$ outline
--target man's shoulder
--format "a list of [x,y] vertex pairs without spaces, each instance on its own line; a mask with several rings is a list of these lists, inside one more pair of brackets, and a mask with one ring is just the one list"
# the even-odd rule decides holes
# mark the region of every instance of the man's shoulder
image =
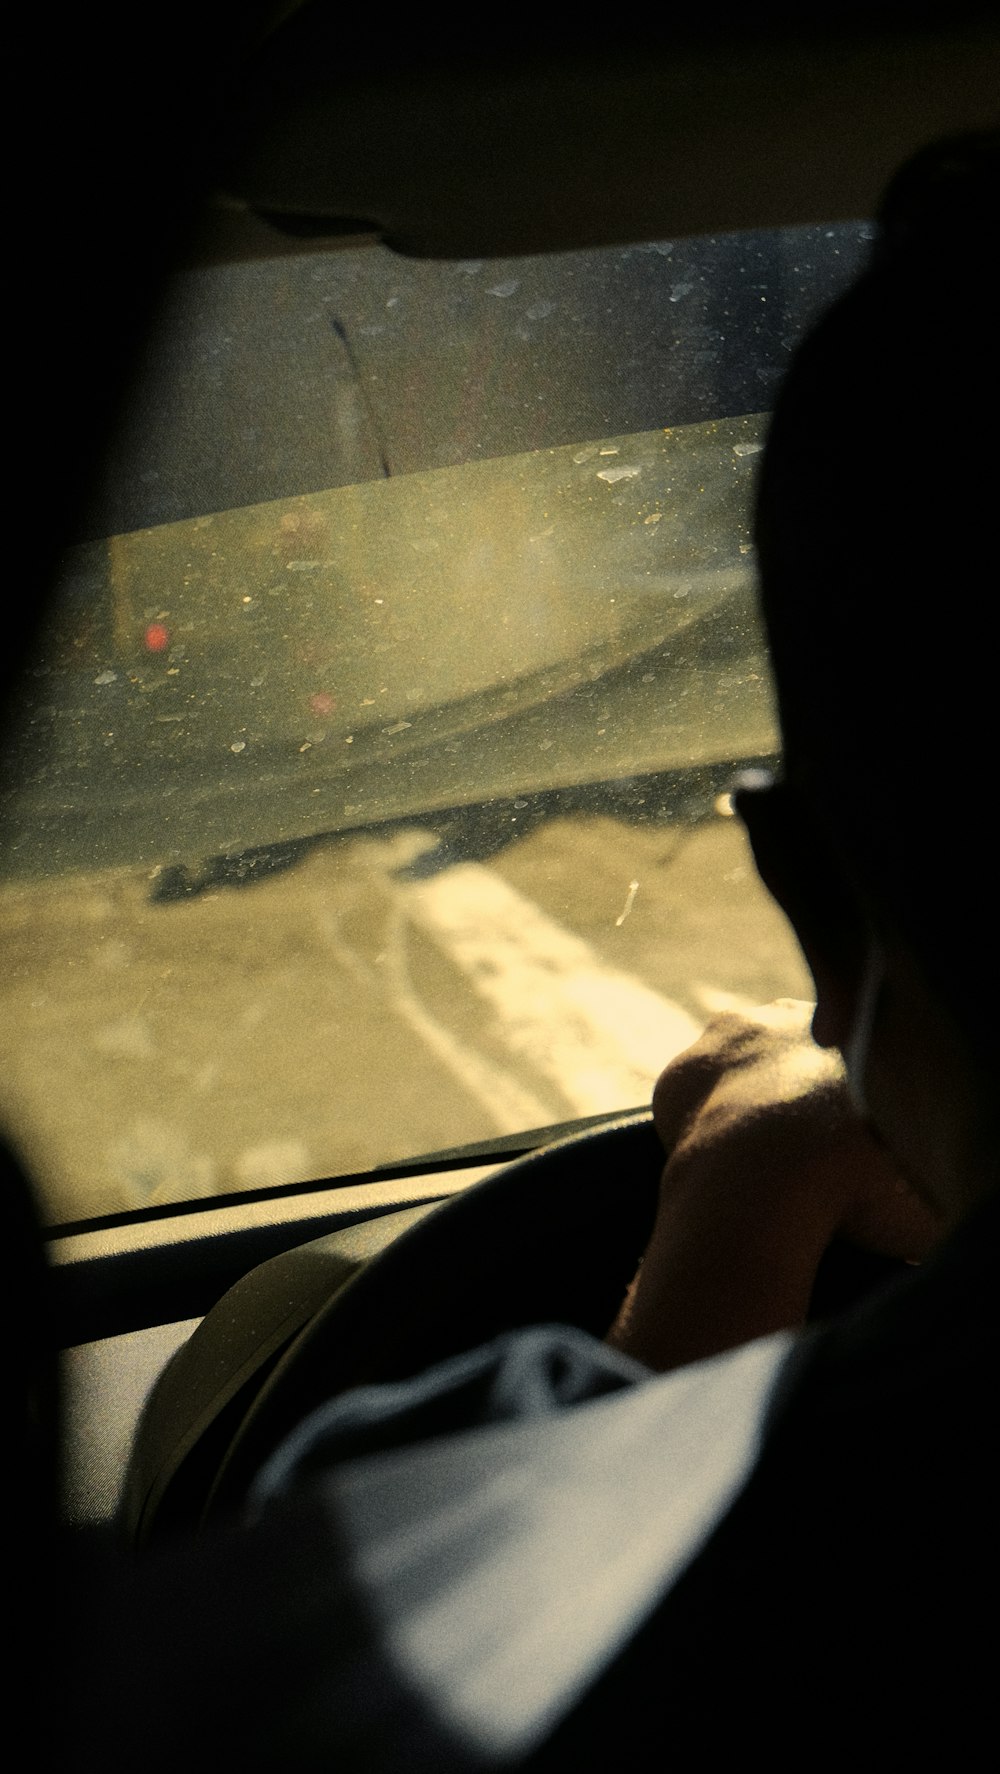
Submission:
[[816,1433],[826,1421],[832,1434],[846,1429],[852,1420],[867,1433],[899,1416],[917,1433],[929,1436],[933,1424],[946,1416],[975,1434],[996,1408],[995,1377],[1000,1341],[1000,1193],[988,1198],[948,1237],[930,1259],[842,1316],[803,1335],[786,1366],[772,1401],[768,1432],[779,1442],[811,1425]]

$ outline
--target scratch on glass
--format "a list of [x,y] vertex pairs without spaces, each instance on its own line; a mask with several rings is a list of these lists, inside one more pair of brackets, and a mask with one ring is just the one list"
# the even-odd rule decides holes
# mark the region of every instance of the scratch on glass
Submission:
[[630,914],[638,889],[639,883],[637,879],[630,882],[626,899],[622,912],[616,920],[616,928],[620,928]]

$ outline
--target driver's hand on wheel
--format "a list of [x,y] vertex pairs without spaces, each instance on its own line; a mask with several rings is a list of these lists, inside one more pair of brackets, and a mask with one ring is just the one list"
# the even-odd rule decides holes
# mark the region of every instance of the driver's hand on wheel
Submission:
[[607,1339],[660,1371],[714,1354],[772,1331],[804,1323],[819,1261],[833,1238],[843,1238],[868,1250],[919,1262],[940,1236],[941,1225],[901,1176],[890,1158],[850,1107],[840,1057],[815,1045],[810,1034],[812,1005],[782,999],[745,1016],[727,1013],[712,1020],[698,1041],[665,1069],[653,1090],[653,1118],[667,1154],[655,1227],[640,1268]]

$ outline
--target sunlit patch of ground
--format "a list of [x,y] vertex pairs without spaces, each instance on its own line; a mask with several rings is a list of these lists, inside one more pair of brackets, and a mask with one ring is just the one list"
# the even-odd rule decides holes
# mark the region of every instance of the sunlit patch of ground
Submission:
[[[475,924],[476,881],[505,944],[504,981],[491,987],[481,943],[458,938],[448,869],[422,882],[399,876],[400,858],[373,838],[317,850],[293,870],[244,890],[223,888],[171,905],[151,903],[147,876],[114,872],[0,888],[0,1111],[41,1187],[52,1221],[361,1169],[587,1112],[586,1042],[602,1049],[595,1090],[641,1097],[658,1061],[650,1050],[629,1073],[638,1033],[627,1025],[661,1004],[663,1040],[676,1046],[715,1009],[810,991],[807,974],[782,919],[757,883],[740,829],[723,817],[698,826],[633,828],[604,817],[551,821],[486,865],[465,865],[461,925]],[[525,955],[512,956],[520,917]],[[575,1017],[576,1046],[562,1038]]]

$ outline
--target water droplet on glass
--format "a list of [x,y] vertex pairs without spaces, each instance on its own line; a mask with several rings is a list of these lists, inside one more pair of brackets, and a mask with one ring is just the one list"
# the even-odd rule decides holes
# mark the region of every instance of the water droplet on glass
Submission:
[[620,466],[599,471],[596,477],[607,483],[614,484],[627,479],[638,477],[641,473],[641,468]]

